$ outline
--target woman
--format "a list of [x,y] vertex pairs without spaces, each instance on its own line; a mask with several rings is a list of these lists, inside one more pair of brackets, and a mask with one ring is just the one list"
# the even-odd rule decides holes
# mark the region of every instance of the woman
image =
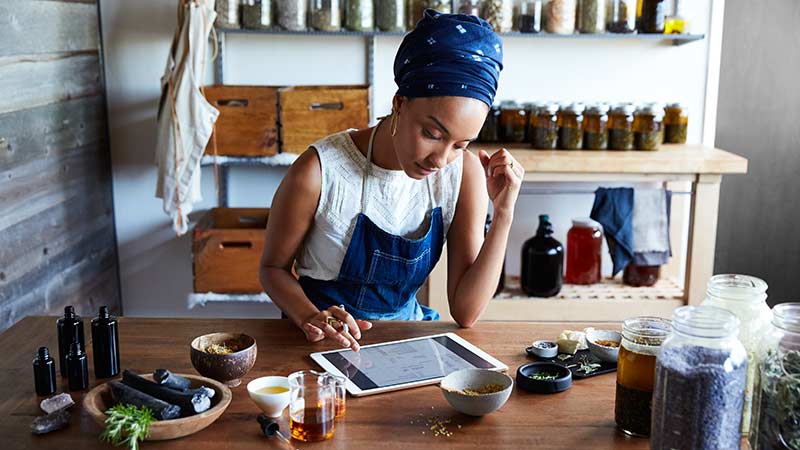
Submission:
[[[447,275],[450,313],[462,328],[475,323],[494,293],[501,271],[514,209],[524,171],[507,151],[470,153],[465,147],[476,139],[493,101],[502,64],[502,43],[489,24],[474,16],[444,14],[428,9],[415,29],[405,37],[395,58],[394,75],[399,88],[393,99],[392,114],[370,129],[341,132],[317,141],[293,164],[274,196],[259,276],[266,292],[283,313],[301,328],[310,342],[329,339],[357,351],[361,332],[372,327],[368,320],[438,320],[438,312],[419,304],[415,295],[438,260],[445,240],[449,238]],[[493,204],[494,220],[485,240],[483,233],[489,199]],[[291,274],[295,260],[299,281]]]

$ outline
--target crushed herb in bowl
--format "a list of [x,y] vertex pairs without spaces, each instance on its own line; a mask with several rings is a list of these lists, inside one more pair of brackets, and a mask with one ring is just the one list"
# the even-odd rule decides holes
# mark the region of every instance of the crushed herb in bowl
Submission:
[[601,346],[617,348],[620,345],[619,342],[607,340],[596,340],[595,343]]
[[493,384],[487,384],[483,386],[476,388],[466,388],[456,391],[465,395],[472,396],[482,395],[495,393],[503,391],[504,389],[501,385],[492,383]]
[[537,372],[527,375],[527,377],[534,380],[545,381],[549,381],[556,380],[560,376],[556,373],[543,371],[541,372]]
[[230,346],[225,343],[221,344],[212,344],[206,347],[203,351],[206,353],[219,355],[235,353],[238,350],[234,347]]

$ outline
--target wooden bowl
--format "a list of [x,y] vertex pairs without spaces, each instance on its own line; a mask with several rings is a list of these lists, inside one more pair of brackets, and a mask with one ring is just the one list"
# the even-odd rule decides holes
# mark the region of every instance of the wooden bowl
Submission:
[[[246,334],[236,333],[213,333],[196,337],[191,343],[190,356],[194,368],[202,375],[222,382],[231,387],[237,387],[241,382],[240,378],[246,374],[254,365],[257,354],[257,346],[255,340]],[[211,354],[204,351],[207,347],[215,344],[220,345],[224,344],[238,350],[232,353],[224,354]]]
[[[153,422],[149,427],[149,433],[145,440],[152,441],[175,439],[193,434],[205,428],[218,419],[230,404],[232,397],[230,389],[220,382],[196,375],[178,374],[191,380],[193,388],[204,386],[214,389],[215,394],[211,401],[212,405],[210,409],[202,413],[187,417]],[[105,426],[106,415],[105,411],[114,404],[111,395],[111,390],[106,382],[90,390],[84,397],[83,402],[84,408],[101,427]],[[142,375],[148,379],[152,379],[152,375]]]

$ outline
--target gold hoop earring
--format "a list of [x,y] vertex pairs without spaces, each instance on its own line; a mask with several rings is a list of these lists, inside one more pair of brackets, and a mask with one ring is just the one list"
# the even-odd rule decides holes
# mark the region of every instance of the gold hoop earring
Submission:
[[396,135],[397,127],[397,115],[395,111],[392,112],[391,125],[391,136],[395,136]]

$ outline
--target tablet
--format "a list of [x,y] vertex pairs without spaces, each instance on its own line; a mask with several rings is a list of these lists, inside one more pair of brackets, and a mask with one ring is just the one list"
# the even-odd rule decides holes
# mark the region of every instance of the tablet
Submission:
[[435,335],[363,346],[358,353],[348,349],[311,353],[311,358],[324,369],[329,372],[347,378],[347,389],[353,396],[363,396],[436,383],[451,372],[465,368],[480,368],[498,371],[508,370],[507,366],[454,333],[446,333]]

